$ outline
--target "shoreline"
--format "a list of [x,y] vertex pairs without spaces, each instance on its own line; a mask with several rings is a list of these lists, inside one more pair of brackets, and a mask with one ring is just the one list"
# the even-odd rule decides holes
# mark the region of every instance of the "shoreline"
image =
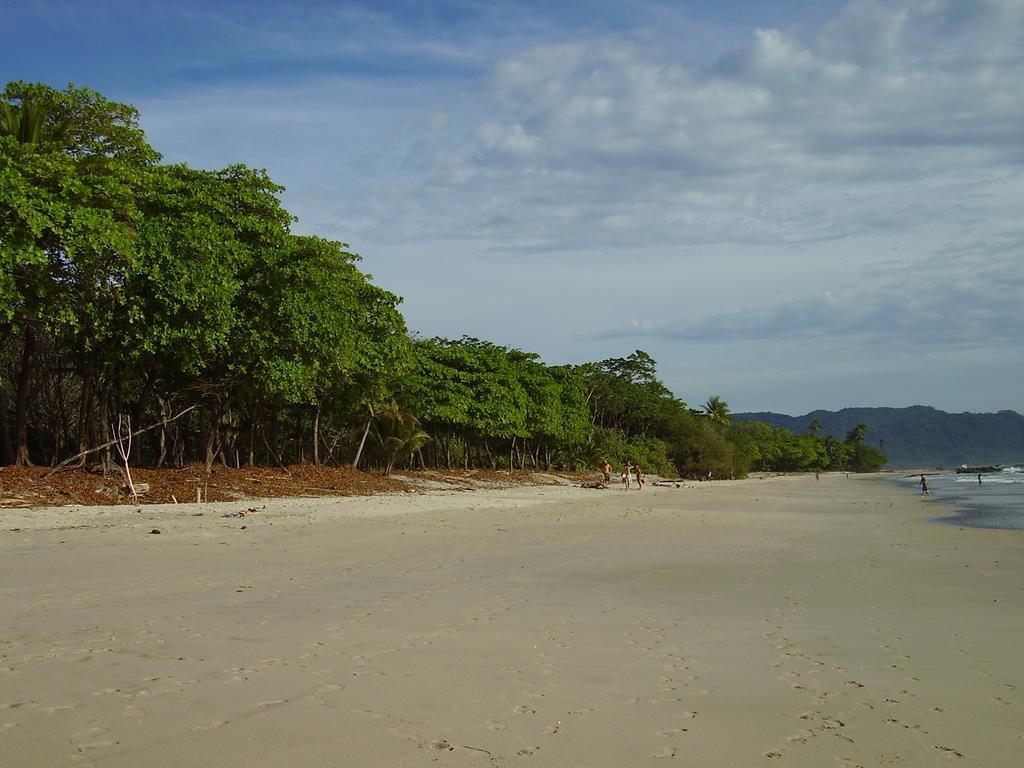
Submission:
[[[659,765],[674,757],[699,766],[862,764],[1014,766],[1024,742],[1018,726],[1024,700],[1018,641],[1024,630],[1024,542],[1019,533],[931,525],[919,499],[879,476],[821,475],[703,483],[626,493],[551,486],[410,495],[228,502],[220,505],[34,511],[37,528],[10,531],[10,514],[33,516],[30,510],[0,510],[0,627],[0,746],[13,764],[54,765],[86,761],[102,766],[412,766],[434,761],[449,765]],[[254,505],[252,515],[223,517]]]

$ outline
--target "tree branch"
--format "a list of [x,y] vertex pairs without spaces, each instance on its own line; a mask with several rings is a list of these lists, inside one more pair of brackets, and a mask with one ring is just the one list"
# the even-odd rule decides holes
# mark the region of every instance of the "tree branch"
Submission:
[[[54,467],[44,477],[45,480],[64,468],[69,464],[90,454],[104,449],[117,443],[117,440],[111,440],[101,445],[94,447],[70,457]],[[198,407],[202,403],[196,403],[170,418],[164,419],[150,426],[143,428],[129,434],[129,436],[133,437],[172,422]]]

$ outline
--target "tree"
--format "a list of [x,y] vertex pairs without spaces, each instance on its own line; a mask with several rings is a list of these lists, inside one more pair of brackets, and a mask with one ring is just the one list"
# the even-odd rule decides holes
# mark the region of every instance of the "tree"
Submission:
[[863,442],[868,428],[865,424],[859,423],[847,432],[846,438],[846,442],[855,445]]
[[711,423],[723,428],[731,423],[731,417],[728,405],[717,395],[712,395],[707,401],[704,406],[704,410],[705,414]]
[[0,137],[10,137],[22,144],[38,144],[61,141],[68,133],[69,121],[56,122],[50,118],[54,112],[53,105],[42,101],[37,101],[26,95],[19,104],[6,101],[0,103]]
[[91,91],[70,86],[63,93],[43,85],[14,82],[5,87],[0,112],[0,293],[5,308],[0,340],[6,345],[19,338],[21,346],[15,415],[17,437],[16,464],[30,464],[27,421],[28,393],[40,334],[56,335],[88,325],[111,310],[110,298],[117,290],[132,260],[138,211],[133,201],[157,155],[146,143],[133,108],[111,102]]
[[407,459],[430,440],[430,435],[422,429],[417,418],[396,403],[392,402],[384,412],[378,422],[378,435],[386,462],[384,474],[389,475],[398,461]]

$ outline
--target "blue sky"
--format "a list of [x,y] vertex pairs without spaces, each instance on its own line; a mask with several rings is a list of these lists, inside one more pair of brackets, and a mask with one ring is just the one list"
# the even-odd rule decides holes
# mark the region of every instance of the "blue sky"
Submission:
[[28,0],[4,11],[7,30],[0,58],[5,78],[85,85],[139,108],[150,141],[167,159],[213,169],[239,161],[271,171],[298,228],[349,243],[379,284],[400,294],[410,328],[424,335],[471,335],[540,353],[549,363],[592,361],[644,349],[655,357],[667,386],[693,405],[719,393],[734,410],[773,410],[797,414],[820,408],[925,404],[953,411],[1024,410],[1024,215],[1024,4],[1016,0],[867,0],[522,2],[77,2]]

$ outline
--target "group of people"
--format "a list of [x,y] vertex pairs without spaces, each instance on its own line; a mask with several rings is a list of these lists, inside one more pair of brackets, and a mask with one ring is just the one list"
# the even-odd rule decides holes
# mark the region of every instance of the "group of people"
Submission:
[[[622,470],[621,479],[624,490],[628,490],[635,485],[636,489],[639,490],[643,488],[645,482],[645,478],[640,466],[630,461],[625,464]],[[606,460],[602,464],[602,471],[604,478],[606,484],[611,482],[612,465]]]

